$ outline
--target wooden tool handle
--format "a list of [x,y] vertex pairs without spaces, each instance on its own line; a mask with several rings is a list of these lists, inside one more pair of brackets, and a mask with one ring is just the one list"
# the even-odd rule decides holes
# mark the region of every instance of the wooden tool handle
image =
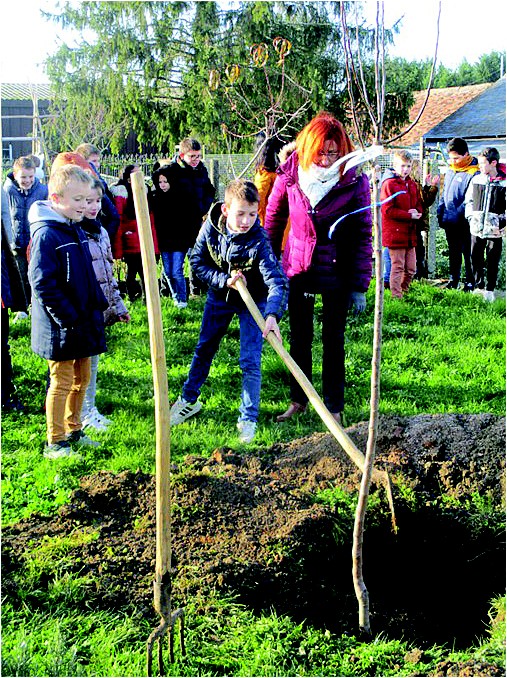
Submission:
[[[345,452],[362,472],[364,468],[365,457],[334,418],[325,405],[311,383],[274,333],[270,332],[266,338],[298,382],[316,411]],[[243,280],[239,279],[234,285],[262,332],[265,328],[265,321],[257,306],[249,293]],[[372,477],[377,482],[385,483],[384,474],[375,469]]]
[[171,571],[171,525],[170,502],[170,414],[168,392],[167,371],[156,260],[144,176],[140,171],[131,174],[131,180],[141,248],[150,336],[150,343],[155,403],[156,453],[156,576],[161,577]]

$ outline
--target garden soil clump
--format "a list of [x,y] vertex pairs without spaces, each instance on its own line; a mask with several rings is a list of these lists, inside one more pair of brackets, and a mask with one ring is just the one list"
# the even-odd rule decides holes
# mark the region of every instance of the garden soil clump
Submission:
[[[172,537],[174,575],[173,607],[184,605],[189,598],[204,600],[211,589],[233,596],[256,611],[269,608],[335,631],[356,633],[357,609],[351,576],[353,501],[346,515],[331,505],[315,501],[317,493],[341,486],[345,494],[358,491],[361,474],[329,433],[317,433],[258,452],[239,453],[228,449],[215,449],[208,458],[193,456],[173,468]],[[498,508],[503,504],[505,455],[505,417],[482,415],[422,415],[410,417],[385,416],[379,422],[376,468],[388,470],[393,482],[398,532],[394,534],[384,491],[380,489],[365,535],[365,580],[370,594],[373,631],[429,643],[454,643],[464,645],[484,633],[490,599],[505,589],[503,532],[471,530],[465,511],[466,501],[479,497]],[[70,570],[90,579],[85,605],[110,609],[134,609],[154,619],[152,582],[155,568],[155,482],[151,474],[100,472],[84,478],[69,502],[52,518],[35,515],[3,531],[3,595],[17,600],[17,581],[31,554],[43,543],[67,534],[94,533],[93,539],[74,539]],[[365,450],[369,424],[362,422],[346,430],[360,450]],[[478,599],[460,587],[473,580]],[[416,497],[418,510],[411,511],[406,496]],[[449,510],[442,512],[441,495],[448,498]],[[452,616],[443,610],[449,604],[454,606]]]

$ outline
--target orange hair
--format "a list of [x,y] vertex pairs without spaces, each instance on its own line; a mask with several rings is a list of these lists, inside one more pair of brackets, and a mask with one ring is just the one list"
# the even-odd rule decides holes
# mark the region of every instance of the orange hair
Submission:
[[326,141],[331,140],[337,144],[338,148],[339,158],[353,151],[354,147],[342,124],[328,112],[321,112],[306,125],[297,136],[296,141],[296,150],[298,154],[299,164],[303,170],[308,170],[312,163],[316,162],[318,158],[318,154]]
[[83,169],[93,173],[91,166],[87,160],[83,156],[78,153],[74,152],[62,152],[57,155],[54,159],[52,163],[51,170],[51,174],[60,167],[71,164],[77,165]]

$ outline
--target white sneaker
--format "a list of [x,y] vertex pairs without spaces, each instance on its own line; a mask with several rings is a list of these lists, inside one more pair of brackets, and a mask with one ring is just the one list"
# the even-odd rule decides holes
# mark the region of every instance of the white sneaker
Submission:
[[187,302],[180,301],[176,301],[175,304],[175,305],[178,309],[182,309],[187,307]]
[[484,290],[479,288],[477,288],[473,290],[472,294],[478,296],[483,296],[484,294]]
[[99,431],[103,431],[107,430],[107,424],[100,420],[94,410],[93,409],[90,413],[82,417],[82,424],[83,428],[92,428]]
[[170,425],[176,425],[182,423],[187,419],[196,414],[202,409],[202,404],[199,400],[194,403],[190,403],[181,398],[180,398],[172,405],[170,413]]
[[99,421],[107,426],[111,424],[112,420],[99,413],[96,407],[92,410],[95,416]]
[[253,439],[255,435],[257,426],[256,422],[252,421],[239,421],[237,424],[237,428],[239,432],[239,441],[243,443],[250,443]]
[[29,316],[26,312],[20,311],[18,312],[17,312],[13,319],[12,323],[17,323],[17,322],[25,320],[29,318]]
[[70,445],[70,443],[65,440],[58,442],[54,443],[45,445],[44,452],[43,454],[45,458],[52,459],[57,459],[67,457],[76,456],[79,454],[74,451]]
[[493,291],[484,291],[484,293],[483,297],[485,301],[490,302],[494,302],[495,299],[495,295]]

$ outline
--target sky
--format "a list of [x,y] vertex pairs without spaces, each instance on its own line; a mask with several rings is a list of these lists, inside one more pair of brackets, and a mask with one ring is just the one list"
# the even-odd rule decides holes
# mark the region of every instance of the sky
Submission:
[[[0,82],[23,82],[42,83],[49,82],[41,64],[47,56],[54,53],[66,34],[56,25],[41,18],[39,9],[56,12],[57,0],[10,0],[1,4],[2,36],[0,43]],[[473,65],[483,54],[506,50],[507,5],[489,0],[483,5],[462,0],[442,0],[438,62],[454,69],[465,59]],[[389,55],[402,57],[408,60],[421,60],[433,57],[435,47],[438,0],[385,0],[385,25],[387,29],[403,16],[399,34],[395,37],[395,47]],[[374,23],[375,13],[373,8],[368,18]],[[370,5],[374,8],[376,3],[369,0]]]

